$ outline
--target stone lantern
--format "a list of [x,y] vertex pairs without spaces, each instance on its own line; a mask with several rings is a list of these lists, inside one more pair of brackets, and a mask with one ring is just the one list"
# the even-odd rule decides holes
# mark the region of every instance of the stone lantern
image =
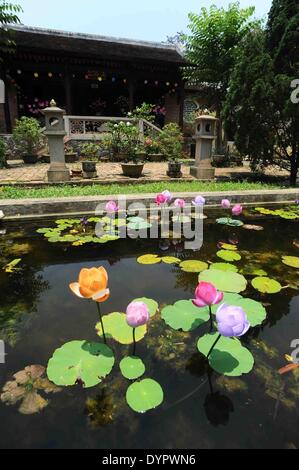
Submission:
[[213,116],[206,114],[198,116],[195,120],[196,128],[194,138],[196,141],[195,166],[191,166],[190,173],[191,175],[198,179],[206,180],[210,180],[215,178],[215,169],[211,166],[212,155],[212,151],[213,143],[216,138],[216,126],[218,119]]
[[56,102],[52,100],[49,107],[45,108],[43,111],[46,123],[46,129],[45,134],[48,138],[49,151],[50,157],[50,167],[48,171],[48,181],[53,182],[61,182],[70,180],[70,174],[68,169],[65,164],[64,139],[66,135],[64,120],[65,111],[57,107]]

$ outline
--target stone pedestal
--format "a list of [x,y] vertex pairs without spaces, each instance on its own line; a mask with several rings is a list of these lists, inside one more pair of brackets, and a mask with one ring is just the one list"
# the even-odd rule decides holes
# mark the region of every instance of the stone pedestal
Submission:
[[196,142],[195,165],[190,168],[190,175],[198,179],[205,180],[213,180],[215,177],[215,169],[213,168],[211,163],[212,159],[212,153],[213,141],[215,140],[216,136],[215,132],[217,119],[215,117],[207,115],[201,115],[196,118],[196,132],[194,138]]
[[43,110],[46,120],[46,129],[45,134],[48,138],[49,151],[50,157],[50,167],[47,174],[49,182],[64,182],[70,180],[70,173],[65,163],[64,138],[66,135],[63,116],[65,113],[62,109],[58,108],[54,100],[51,100],[50,107]]

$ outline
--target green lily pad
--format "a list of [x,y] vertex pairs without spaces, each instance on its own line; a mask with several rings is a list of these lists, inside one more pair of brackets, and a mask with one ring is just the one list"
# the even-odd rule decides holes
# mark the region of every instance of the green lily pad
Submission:
[[249,266],[245,266],[240,272],[242,274],[250,276],[267,276],[268,274],[267,272],[258,266],[252,265],[247,265]]
[[238,267],[232,264],[228,263],[214,263],[210,265],[210,269],[215,269],[226,272],[233,272],[237,273],[238,271]]
[[241,256],[240,254],[233,251],[227,250],[221,250],[216,253],[218,257],[224,260],[225,261],[231,262],[232,261],[237,261],[241,260]]
[[220,248],[224,250],[237,251],[237,249],[238,249],[236,245],[228,244],[229,243],[220,242],[219,245]]
[[[238,294],[226,293],[224,295],[223,303],[229,305],[241,307],[245,312],[247,316],[250,323],[251,327],[254,327],[263,323],[267,316],[266,310],[261,303],[251,299],[245,298]],[[212,311],[215,315],[219,306],[213,306]]]
[[141,256],[137,259],[137,261],[139,264],[147,265],[151,265],[158,264],[161,262],[161,258],[157,255],[149,254]]
[[[115,312],[108,315],[103,316],[102,320],[104,325],[105,334],[107,338],[112,338],[121,344],[128,345],[133,343],[133,329],[127,324],[126,317],[124,313]],[[147,326],[145,325],[139,327],[135,329],[136,343],[143,339],[147,331]],[[96,326],[97,334],[102,337],[102,329],[100,321]]]
[[260,292],[263,293],[272,294],[280,292],[282,288],[281,284],[277,281],[273,279],[266,277],[257,277],[252,280],[252,286]]
[[156,312],[157,313],[159,305],[158,304],[155,300],[144,297],[145,298],[139,298],[134,300],[134,302],[142,302],[146,304],[149,310],[150,316],[151,317],[155,316]]
[[291,256],[283,256],[282,258],[282,262],[286,265],[291,267],[299,269],[299,257]]
[[141,377],[144,374],[145,370],[145,366],[143,362],[140,358],[133,356],[131,357],[127,357],[123,359],[120,363],[120,369],[122,374],[125,378],[130,380],[134,380]]
[[48,362],[47,373],[49,380],[60,386],[71,386],[81,382],[86,389],[94,386],[101,382],[112,370],[114,363],[114,356],[112,350],[105,344],[83,341],[71,341],[55,351],[52,357]]
[[225,217],[224,218],[220,218],[216,220],[217,223],[222,225],[226,225],[236,227],[243,226],[244,224],[243,222],[237,219],[233,219]]
[[184,332],[191,331],[195,329],[210,319],[208,307],[203,308],[199,308],[193,305],[192,300],[181,300],[172,305],[167,306],[163,308],[161,312],[161,316],[165,323],[175,330],[183,330]]
[[180,266],[183,271],[186,272],[198,273],[203,271],[207,269],[208,268],[208,264],[205,262],[204,262],[197,260],[188,260],[180,263]]
[[143,413],[156,408],[162,403],[164,398],[164,394],[162,388],[159,383],[151,379],[144,379],[144,380],[131,384],[128,389],[126,395],[126,399],[128,404],[134,411],[139,413]]
[[177,264],[181,262],[181,260],[179,258],[170,256],[166,256],[161,258],[162,262],[166,264]]
[[19,268],[17,268],[17,265],[23,260],[20,258],[16,259],[15,259],[10,262],[4,267],[4,271],[7,273],[12,273],[19,270]]
[[199,274],[199,282],[203,281],[211,283],[220,291],[224,292],[239,293],[245,290],[247,286],[247,281],[244,276],[238,273],[231,272],[227,271],[227,272],[215,269],[210,269],[203,272]]
[[[209,357],[209,364],[215,371],[226,376],[235,377],[249,373],[252,369],[254,365],[254,359],[250,351],[244,347],[238,339],[227,338],[222,336]],[[206,335],[200,338],[197,344],[198,349],[203,355],[207,356],[212,346],[219,335],[216,331],[215,333],[206,334]]]

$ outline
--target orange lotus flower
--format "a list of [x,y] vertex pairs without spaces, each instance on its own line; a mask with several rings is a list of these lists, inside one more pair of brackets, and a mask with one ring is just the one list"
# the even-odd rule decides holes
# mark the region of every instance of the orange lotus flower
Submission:
[[80,271],[79,278],[78,282],[74,282],[69,285],[74,294],[81,298],[91,299],[97,302],[103,302],[107,300],[110,296],[110,292],[107,287],[108,281],[108,276],[107,272],[103,266],[99,268],[93,268],[89,269],[85,268]]

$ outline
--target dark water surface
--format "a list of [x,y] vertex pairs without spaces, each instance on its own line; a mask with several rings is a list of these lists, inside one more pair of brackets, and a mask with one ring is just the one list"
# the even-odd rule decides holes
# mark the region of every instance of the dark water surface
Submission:
[[[299,250],[292,243],[298,237],[298,221],[252,215],[247,217],[248,223],[258,223],[266,227],[263,232],[247,231],[241,228],[231,229],[212,223],[217,213],[211,211],[204,227],[204,245],[200,252],[178,252],[173,246],[163,254],[182,258],[216,261],[217,242],[227,241],[234,232],[238,238],[242,261],[237,263],[240,268],[251,263],[259,265],[284,286],[293,286],[273,295],[262,295],[250,286],[241,294],[266,304],[268,316],[264,324],[251,330],[242,341],[254,355],[256,363],[252,372],[237,379],[225,379],[214,372],[211,378],[213,395],[207,377],[205,363],[196,346],[197,339],[209,328],[204,325],[190,334],[175,332],[165,325],[158,314],[150,323],[148,335],[138,345],[138,355],[143,358],[147,368],[145,377],[155,378],[162,386],[165,393],[164,403],[157,409],[143,415],[136,414],[126,404],[125,395],[129,382],[122,378],[118,368],[119,360],[130,351],[129,347],[110,342],[116,354],[116,362],[112,373],[99,385],[90,389],[83,389],[78,386],[65,388],[60,393],[48,395],[50,403],[42,412],[30,416],[19,414],[18,405],[8,407],[0,402],[0,448],[83,448],[87,449],[184,448],[299,448],[299,375],[292,372],[279,377],[276,371],[287,363],[283,355],[291,353],[290,342],[299,336],[299,311],[298,270],[281,264],[281,255],[299,256]],[[18,371],[31,364],[46,365],[55,350],[66,342],[76,339],[98,341],[94,326],[98,320],[95,304],[73,296],[68,286],[70,282],[77,280],[80,268],[104,265],[109,274],[110,299],[103,305],[103,313],[123,312],[130,301],[138,297],[154,298],[161,305],[192,298],[197,282],[197,275],[182,272],[178,267],[162,264],[151,266],[142,266],[135,261],[137,257],[145,253],[161,254],[158,240],[121,240],[104,245],[77,247],[49,243],[36,232],[36,224],[7,225],[7,234],[0,237],[1,266],[16,258],[22,258],[22,270],[13,274],[0,272],[1,301],[0,318],[0,339],[4,339],[6,346],[6,364],[0,364],[0,388]],[[50,222],[42,222],[42,226],[48,226]]]

